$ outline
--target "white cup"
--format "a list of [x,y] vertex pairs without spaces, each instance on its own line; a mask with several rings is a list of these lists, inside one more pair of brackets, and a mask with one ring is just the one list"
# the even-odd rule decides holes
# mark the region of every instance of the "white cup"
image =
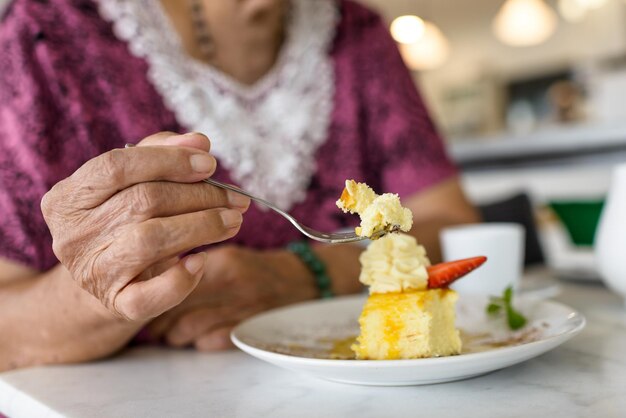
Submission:
[[479,256],[486,256],[487,260],[482,266],[453,283],[451,287],[459,293],[500,296],[509,285],[517,291],[523,269],[525,233],[524,229],[521,225],[513,223],[486,223],[448,227],[442,230],[440,234],[440,238],[444,261],[449,261]]

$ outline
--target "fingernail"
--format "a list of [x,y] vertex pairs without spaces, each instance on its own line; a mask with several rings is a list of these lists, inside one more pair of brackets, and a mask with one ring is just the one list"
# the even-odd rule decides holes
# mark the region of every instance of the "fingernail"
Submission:
[[205,135],[201,133],[195,132],[189,132],[189,133],[173,135],[165,139],[165,143],[171,144],[178,145],[180,141],[186,138],[190,138],[198,136],[205,137]]
[[204,266],[205,262],[206,254],[204,253],[199,253],[190,255],[185,259],[184,264],[186,270],[193,275],[197,274]]
[[209,154],[195,154],[190,157],[190,161],[192,169],[197,172],[202,173],[211,173],[215,170],[216,164],[215,158]]
[[183,135],[185,137],[189,137],[200,136],[205,137],[207,136],[202,133],[198,132],[189,132]]
[[232,228],[238,226],[242,223],[242,213],[237,210],[228,209],[220,212],[220,216],[225,227],[228,228]]
[[242,194],[231,191],[227,191],[227,196],[229,204],[234,207],[245,208],[249,205],[249,201],[250,199]]

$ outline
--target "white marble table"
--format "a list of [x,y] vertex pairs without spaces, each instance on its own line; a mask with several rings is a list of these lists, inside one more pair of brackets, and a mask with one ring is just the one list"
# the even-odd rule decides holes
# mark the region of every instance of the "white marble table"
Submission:
[[449,417],[626,417],[626,313],[622,301],[599,285],[563,284],[563,292],[557,299],[582,311],[588,317],[588,326],[579,336],[551,352],[530,361],[484,376],[459,382],[419,387],[359,387],[317,380],[277,368],[236,351],[218,354],[201,354],[190,351],[173,351],[154,349],[131,350],[113,359],[91,364],[30,369],[0,374],[0,411],[14,418],[27,417],[281,417],[391,417],[414,416]]

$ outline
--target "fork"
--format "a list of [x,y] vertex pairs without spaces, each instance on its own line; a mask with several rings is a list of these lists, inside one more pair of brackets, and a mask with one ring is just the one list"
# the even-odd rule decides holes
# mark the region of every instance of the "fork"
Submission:
[[384,230],[376,232],[370,237],[363,237],[359,236],[354,232],[347,232],[327,233],[315,230],[299,222],[295,218],[266,200],[253,195],[248,192],[234,186],[228,185],[212,179],[208,178],[203,180],[205,183],[241,194],[273,210],[285,218],[299,230],[303,234],[309,238],[320,242],[331,243],[335,244],[340,243],[347,243],[361,241],[367,239],[376,239],[381,237],[388,232],[396,232],[398,228],[394,226],[391,231]]
[[[237,187],[208,178],[203,180],[205,183],[243,195],[273,210],[285,218],[303,234],[309,238],[316,241],[335,244],[342,243],[348,243],[360,241],[367,239],[376,239],[381,237],[388,232],[398,232],[399,226],[394,226],[389,230],[383,230],[375,232],[371,237],[363,237],[358,235],[354,232],[347,232],[327,233],[315,230],[299,222],[295,218],[266,200],[262,198],[252,195],[252,194]],[[135,147],[135,144],[126,144],[124,148],[130,148]]]

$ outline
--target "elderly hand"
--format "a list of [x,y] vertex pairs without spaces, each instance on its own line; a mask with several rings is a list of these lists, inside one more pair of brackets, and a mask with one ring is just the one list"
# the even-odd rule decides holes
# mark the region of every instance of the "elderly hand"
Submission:
[[162,133],[144,139],[138,147],[112,150],[87,162],[68,178],[55,185],[42,199],[42,211],[52,234],[54,252],[79,285],[97,298],[118,317],[133,321],[143,321],[155,317],[177,305],[191,293],[201,279],[206,257],[203,253],[188,256],[179,261],[178,255],[197,247],[231,238],[238,232],[249,200],[239,195],[197,182],[213,174],[217,161],[209,154],[210,142],[201,134],[176,135],[171,133]]
[[317,294],[311,274],[296,256],[286,251],[259,251],[233,246],[224,246],[207,251],[205,273],[200,283],[188,298],[177,307],[158,318],[148,326],[152,336],[161,337],[170,345],[178,347],[193,345],[199,350],[203,351],[224,349],[231,346],[229,335],[233,327],[242,320],[256,313],[272,308],[314,298]]

